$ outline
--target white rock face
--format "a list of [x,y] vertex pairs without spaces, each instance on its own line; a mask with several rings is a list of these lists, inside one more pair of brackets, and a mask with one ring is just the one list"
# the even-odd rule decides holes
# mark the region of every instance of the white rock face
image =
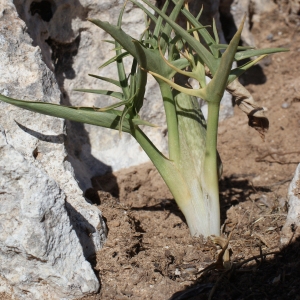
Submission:
[[288,213],[285,225],[283,227],[281,233],[281,245],[287,245],[290,241],[292,237],[298,237],[300,233],[300,163],[297,168],[293,179],[289,187],[288,194]]
[[[90,265],[86,259],[101,247],[105,239],[106,229],[99,210],[86,202],[78,185],[74,178],[74,172],[68,159],[64,143],[65,135],[65,122],[60,119],[43,116],[19,109],[0,101],[0,267],[0,292],[5,292],[21,299],[71,299],[95,292],[99,289],[99,283]],[[12,0],[0,0],[0,93],[19,99],[36,99],[47,102],[59,103],[61,95],[53,74],[42,61],[40,48],[32,46],[32,40],[26,32],[26,25],[19,19]]]

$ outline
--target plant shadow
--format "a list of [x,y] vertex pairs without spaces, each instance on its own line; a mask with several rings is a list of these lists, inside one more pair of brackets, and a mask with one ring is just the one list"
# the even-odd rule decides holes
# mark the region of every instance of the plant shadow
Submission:
[[300,244],[300,238],[298,237],[291,243],[273,255],[267,255],[267,253],[261,253],[261,255],[244,264],[242,261],[234,262],[230,270],[212,270],[205,272],[184,290],[175,293],[169,300],[224,299],[266,299],[299,299],[300,285],[300,254],[299,250]]
[[232,174],[234,175],[224,177],[220,180],[219,185],[220,200],[221,214],[221,224],[225,224],[227,210],[233,205],[236,205],[247,200],[253,193],[261,192],[265,193],[273,191],[269,187],[261,186],[254,186],[252,182],[248,179],[242,177],[246,176],[249,177],[254,174]]

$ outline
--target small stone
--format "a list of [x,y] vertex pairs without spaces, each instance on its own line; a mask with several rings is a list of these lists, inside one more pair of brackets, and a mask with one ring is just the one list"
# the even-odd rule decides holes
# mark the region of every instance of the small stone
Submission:
[[219,127],[218,129],[218,133],[219,135],[223,135],[227,130],[228,129],[224,126],[225,127]]
[[286,102],[282,103],[281,107],[284,109],[286,109],[290,107],[290,103]]
[[109,227],[119,227],[120,225],[120,221],[118,220],[114,220],[112,221],[111,221],[109,225],[111,226]]
[[177,268],[175,270],[175,274],[176,276],[180,276],[181,274],[180,270]]
[[285,208],[287,205],[287,200],[285,198],[281,197],[278,201],[278,204],[280,208]]
[[280,281],[281,275],[280,274],[274,278],[272,282],[274,284],[278,283]]
[[289,186],[288,193],[288,214],[287,214],[285,223],[280,233],[281,237],[280,242],[281,240],[281,245],[284,246],[290,243],[292,238],[293,237],[297,238],[300,234],[300,224],[299,220],[300,210],[300,199],[299,194],[295,194],[295,191],[298,187],[298,183],[300,180],[300,164],[299,164],[296,169],[293,180],[291,182]]
[[273,34],[270,33],[269,35],[268,33],[267,40],[272,41],[274,37]]

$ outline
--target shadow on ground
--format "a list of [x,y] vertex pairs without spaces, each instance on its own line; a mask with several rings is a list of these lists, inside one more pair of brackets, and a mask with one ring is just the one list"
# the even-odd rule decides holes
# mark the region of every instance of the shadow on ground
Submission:
[[243,263],[243,261],[233,262],[232,266],[230,270],[212,270],[202,273],[196,281],[185,289],[174,294],[169,300],[232,299],[251,299],[255,300],[260,299],[273,300],[278,299],[300,299],[299,293],[300,291],[300,238],[298,238],[280,251],[272,255],[268,255],[265,251],[258,257],[254,257],[247,263]]

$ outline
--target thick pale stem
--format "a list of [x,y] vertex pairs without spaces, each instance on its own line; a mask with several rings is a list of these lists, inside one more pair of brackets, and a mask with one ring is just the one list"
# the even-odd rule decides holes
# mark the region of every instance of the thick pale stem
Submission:
[[180,148],[179,142],[178,123],[176,111],[176,107],[172,92],[170,86],[166,83],[162,81],[159,81],[160,88],[162,96],[163,96],[163,100],[166,116],[167,125],[168,131],[168,140],[169,156],[170,160],[175,161],[173,162],[178,162],[179,158]]
[[207,135],[206,140],[206,147],[204,163],[204,170],[202,179],[203,185],[203,191],[204,201],[206,204],[211,226],[212,226],[211,231],[213,234],[220,235],[220,211],[219,196],[218,173],[217,150],[217,142],[218,122],[219,110],[220,106],[219,101],[215,102],[209,102],[208,105]]

